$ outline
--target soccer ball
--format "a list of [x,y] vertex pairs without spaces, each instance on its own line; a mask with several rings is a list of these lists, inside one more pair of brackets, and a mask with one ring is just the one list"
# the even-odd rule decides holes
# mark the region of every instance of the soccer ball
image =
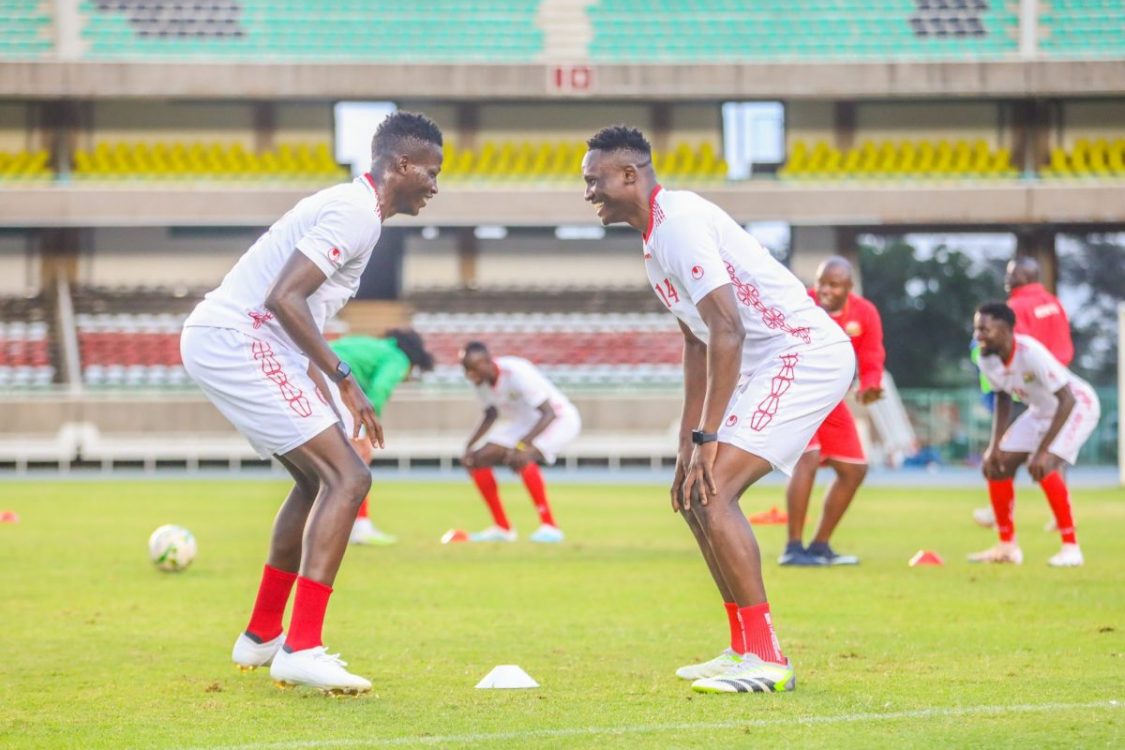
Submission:
[[195,539],[190,531],[180,526],[169,524],[158,527],[151,535],[148,543],[150,559],[157,568],[166,572],[178,572],[187,568],[195,557],[197,550]]

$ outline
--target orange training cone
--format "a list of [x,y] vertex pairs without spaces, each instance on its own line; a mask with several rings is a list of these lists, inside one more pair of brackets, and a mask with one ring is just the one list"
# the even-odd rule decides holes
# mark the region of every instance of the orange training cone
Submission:
[[767,511],[753,514],[748,517],[749,522],[754,525],[778,525],[787,524],[788,520],[787,513],[774,506]]
[[909,560],[908,565],[912,567],[919,566],[941,566],[945,563],[938,553],[926,550],[920,550]]
[[17,524],[20,519],[18,514],[14,511],[0,511],[0,523]]
[[469,534],[463,530],[457,529],[450,529],[441,536],[441,543],[445,544],[467,542],[469,541]]

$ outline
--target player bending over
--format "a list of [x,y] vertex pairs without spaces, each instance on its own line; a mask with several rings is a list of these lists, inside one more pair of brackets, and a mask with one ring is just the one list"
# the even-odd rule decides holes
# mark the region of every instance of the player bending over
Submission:
[[744,491],[775,468],[789,475],[823,419],[843,398],[855,372],[855,355],[846,335],[809,297],[803,285],[721,209],[692,192],[663,190],[654,172],[650,145],[638,129],[613,125],[590,137],[582,166],[586,198],[604,225],[625,223],[642,233],[644,262],[651,287],[678,320],[684,337],[684,397],[676,475],[671,491],[672,510],[680,512],[693,533],[724,603],[730,629],[730,646],[712,660],[676,671],[700,692],[757,692],[793,690],[795,683],[794,667],[783,655],[773,627],[762,576],[758,544],[738,501]]
[[[1042,486],[1062,539],[1062,549],[1047,561],[1055,567],[1081,566],[1084,560],[1076,539],[1069,494],[1062,472],[1066,464],[1074,464],[1082,445],[1093,431],[1100,416],[1100,404],[1092,387],[1061,364],[1042,343],[1027,335],[1013,333],[1017,316],[1009,306],[998,301],[980,305],[974,319],[974,335],[981,348],[980,367],[996,395],[991,438],[983,458],[982,470],[986,480],[999,535],[999,543],[991,549],[968,556],[971,562],[1022,563],[1022,552],[1015,542],[1013,477],[1018,467],[1026,462],[1030,476]],[[1007,429],[1014,394],[1029,407]]]
[[[354,294],[381,233],[382,222],[399,213],[416,215],[437,192],[437,177],[442,165],[442,134],[435,124],[420,114],[397,112],[388,116],[373,135],[371,171],[351,182],[326,189],[304,199],[271,226],[239,260],[218,288],[209,293],[188,318],[180,340],[184,367],[208,397],[264,457],[275,455],[296,481],[276,516],[267,561],[248,626],[234,645],[232,659],[243,668],[271,665],[270,674],[281,683],[309,685],[327,691],[360,692],[371,689],[371,682],[346,670],[344,662],[323,647],[322,628],[329,597],[359,506],[371,483],[370,471],[354,451],[326,394],[325,376],[337,383],[342,403],[354,421],[353,439],[363,426],[372,445],[383,445],[382,430],[371,404],[348,367],[332,350],[323,335],[324,325]],[[296,590],[288,634],[282,631],[282,617],[294,582]]]
[[532,542],[561,542],[564,536],[553,518],[538,462],[553,464],[559,452],[578,435],[581,428],[579,413],[570,401],[529,360],[512,356],[492,357],[484,343],[470,341],[462,352],[462,364],[466,377],[475,387],[476,394],[484,410],[482,419],[470,437],[461,460],[479,490],[493,517],[493,526],[469,535],[470,542],[512,542],[518,537],[508,520],[501,501],[492,468],[504,464],[520,475],[534,503],[540,519],[540,527],[529,537]]

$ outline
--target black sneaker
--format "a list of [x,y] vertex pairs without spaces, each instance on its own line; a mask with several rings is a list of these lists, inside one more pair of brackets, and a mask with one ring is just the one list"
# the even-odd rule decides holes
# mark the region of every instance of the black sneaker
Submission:
[[818,561],[817,564],[833,566],[846,565],[859,565],[859,558],[854,555],[843,555],[835,552],[828,543],[821,543],[813,542],[805,551],[805,555]]
[[819,566],[828,564],[810,557],[803,545],[798,541],[788,543],[785,550],[778,561],[781,566]]

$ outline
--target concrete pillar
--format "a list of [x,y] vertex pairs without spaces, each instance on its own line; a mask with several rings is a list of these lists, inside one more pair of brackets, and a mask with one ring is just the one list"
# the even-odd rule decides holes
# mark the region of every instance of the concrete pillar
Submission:
[[1016,231],[1017,240],[1016,257],[1028,256],[1032,257],[1038,262],[1040,270],[1040,280],[1044,287],[1053,293],[1057,293],[1057,271],[1056,234],[1053,229],[1042,227],[1020,229]]
[[815,280],[817,267],[826,259],[834,255],[840,255],[851,261],[854,267],[854,276],[856,291],[860,293],[862,281],[858,261],[858,250],[856,244],[856,230],[850,227],[832,227],[794,226],[791,230],[790,268],[803,283],[811,287]]
[[457,129],[456,140],[457,146],[462,149],[476,149],[480,118],[478,105],[471,103],[461,103],[456,106],[456,125]]
[[456,234],[459,284],[462,289],[477,289],[477,262],[479,255],[479,244],[472,227],[462,227],[455,230]]
[[253,143],[255,153],[262,153],[274,150],[277,125],[277,114],[276,103],[271,101],[259,101],[251,103],[254,138]]
[[1038,54],[1039,12],[1040,0],[1019,0],[1019,53],[1021,58],[1033,58]]
[[834,124],[835,144],[837,148],[843,151],[850,149],[854,146],[856,129],[856,105],[854,101],[841,101],[834,104]]
[[652,127],[648,134],[653,150],[666,153],[673,147],[671,141],[673,128],[672,105],[668,103],[656,103],[652,105],[651,114]]

